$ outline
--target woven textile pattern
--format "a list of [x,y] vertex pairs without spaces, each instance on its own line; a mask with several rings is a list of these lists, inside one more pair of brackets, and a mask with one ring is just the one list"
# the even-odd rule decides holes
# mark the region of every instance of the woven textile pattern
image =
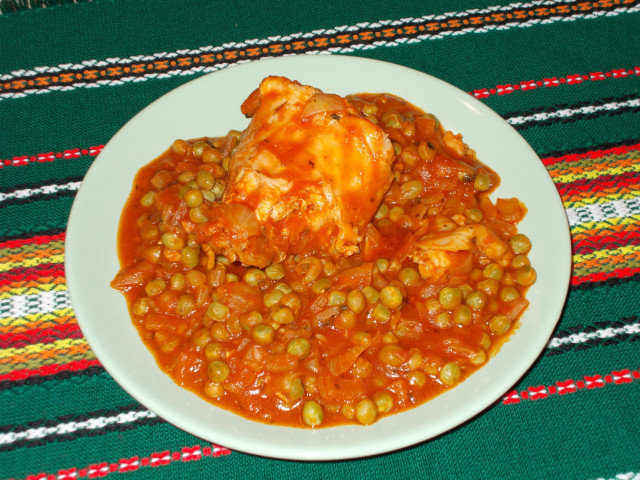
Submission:
[[[504,0],[374,2],[236,2],[233,6],[202,0],[168,1],[96,0],[89,2],[40,2],[3,11],[0,21],[0,253],[0,478],[68,480],[80,478],[299,478],[513,478],[640,479],[640,90],[640,0],[535,0],[521,3]],[[132,399],[108,375],[85,340],[70,306],[64,272],[65,231],[71,204],[88,168],[118,129],[139,110],[172,89],[196,77],[257,59],[292,54],[330,54],[365,56],[408,66],[448,81],[491,107],[523,135],[540,156],[562,199],[572,234],[573,266],[570,291],[559,325],[534,367],[488,410],[456,429],[426,443],[375,458],[313,464],[258,458],[205,442],[175,428]]]

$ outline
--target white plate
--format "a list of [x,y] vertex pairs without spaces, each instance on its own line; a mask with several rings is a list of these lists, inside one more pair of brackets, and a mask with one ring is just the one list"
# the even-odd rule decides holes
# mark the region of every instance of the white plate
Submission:
[[[428,75],[393,64],[353,57],[324,55],[318,56],[292,56],[247,63],[204,76],[169,92],[136,115],[110,141],[88,171],[73,204],[66,237],[66,276],[72,304],[81,328],[95,354],[114,379],[139,402],[174,425],[201,438],[236,450],[277,458],[315,460],[353,458],[387,452],[424,441],[462,424],[501,397],[529,368],[545,346],[559,318],[568,287],[571,257],[568,225],[558,193],[537,155],[516,131],[490,109],[461,90]],[[310,430],[274,426],[253,422],[213,406],[174,384],[158,367],[132,325],[123,296],[108,286],[118,269],[116,238],[120,214],[138,169],[162,153],[174,139],[221,134],[232,128],[243,129],[248,121],[239,113],[241,103],[266,75],[283,75],[332,93],[385,92],[396,94],[438,117],[446,128],[462,133],[466,142],[477,151],[478,158],[496,171],[503,180],[494,197],[519,197],[530,210],[520,229],[532,239],[531,261],[538,273],[538,281],[527,294],[531,304],[519,328],[494,358],[466,381],[420,407],[384,418],[369,427],[347,426]]]

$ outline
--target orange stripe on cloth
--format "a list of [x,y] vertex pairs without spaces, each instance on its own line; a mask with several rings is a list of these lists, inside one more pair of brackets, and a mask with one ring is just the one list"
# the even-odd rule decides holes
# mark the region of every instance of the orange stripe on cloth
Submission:
[[640,267],[640,246],[630,246],[612,250],[600,250],[587,255],[574,255],[573,275],[582,277],[597,272],[611,272],[618,269],[625,268],[635,268]]
[[62,290],[66,290],[66,279],[63,277],[55,277],[47,276],[37,280],[20,281],[11,283],[6,285],[0,285],[0,299],[10,296],[35,294],[44,291],[50,291],[54,290],[58,291]]
[[588,173],[594,174],[596,172],[607,172],[614,173],[621,172],[636,164],[640,155],[640,151],[635,151],[625,155],[614,155],[601,157],[597,159],[592,159],[571,163],[571,167],[558,169],[546,168],[553,179],[557,181],[566,177],[567,179],[578,178]]

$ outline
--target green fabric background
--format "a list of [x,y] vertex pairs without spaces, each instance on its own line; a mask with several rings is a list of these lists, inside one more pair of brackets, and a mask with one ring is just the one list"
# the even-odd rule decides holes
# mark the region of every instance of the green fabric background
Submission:
[[[627,385],[612,386],[512,405],[498,403],[464,425],[429,442],[375,458],[315,464],[279,461],[239,453],[187,463],[179,462],[157,469],[146,468],[113,476],[127,478],[452,478],[611,478],[626,471],[640,474],[639,380]],[[0,15],[0,75],[19,69],[179,50],[380,20],[422,16],[509,3],[505,0],[352,2],[238,1],[96,0]],[[354,54],[405,65],[439,77],[466,91],[533,79],[640,66],[640,12],[627,13],[451,36],[392,47],[379,47]],[[104,144],[135,113],[170,90],[198,76],[192,75],[95,88],[82,88],[0,100],[0,159]],[[41,472],[53,474],[61,470],[205,443],[163,422],[123,431],[0,452],[0,478],[20,478]],[[0,390],[0,426],[44,420],[136,404],[105,372]],[[640,139],[640,113],[637,109],[623,114],[534,127],[520,131],[541,157],[556,152],[569,152]],[[557,354],[545,353],[515,388],[522,389],[624,368],[638,369],[640,352],[637,335],[619,343]],[[503,116],[542,107],[550,109],[563,104],[576,104],[640,93],[640,77],[632,77],[488,97],[484,102]],[[619,283],[571,290],[558,331],[640,315],[638,278]],[[65,227],[73,198],[65,196],[0,207],[0,236],[21,235]],[[0,191],[83,176],[94,157],[0,169]]]

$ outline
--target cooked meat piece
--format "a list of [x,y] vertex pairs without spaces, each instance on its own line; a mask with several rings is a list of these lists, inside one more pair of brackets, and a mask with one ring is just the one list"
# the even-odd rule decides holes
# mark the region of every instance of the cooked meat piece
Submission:
[[[240,260],[243,264],[263,267],[274,261],[281,261],[289,254],[325,251],[332,255],[350,255],[357,252],[362,230],[374,214],[392,179],[390,166],[395,157],[391,142],[380,128],[366,119],[345,99],[281,77],[267,77],[242,105],[242,112],[252,118],[229,162],[229,177],[222,200],[201,236],[215,249],[233,260]],[[244,219],[240,225],[234,216],[240,212]],[[244,223],[252,228],[242,232]]]
[[416,250],[408,255],[412,260],[420,265],[420,270],[425,278],[431,278],[437,280],[447,269],[456,273],[471,271],[472,266],[472,253],[479,251],[490,259],[496,260],[504,256],[507,251],[507,245],[492,231],[484,225],[478,224],[459,226],[453,230],[427,234],[416,242]]

